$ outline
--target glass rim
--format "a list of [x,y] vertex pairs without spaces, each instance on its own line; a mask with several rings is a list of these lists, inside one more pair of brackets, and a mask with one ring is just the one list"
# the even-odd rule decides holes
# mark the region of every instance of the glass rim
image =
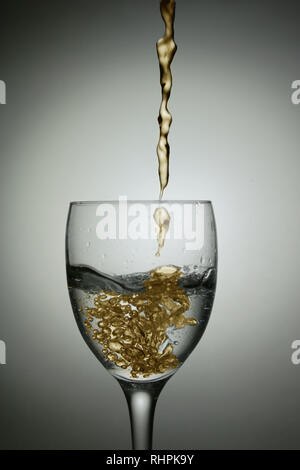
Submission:
[[173,200],[169,199],[163,200],[155,199],[157,200],[145,200],[139,199],[135,200],[131,199],[122,199],[118,200],[106,200],[84,201],[70,201],[70,206],[90,205],[109,204],[122,204],[120,203],[134,204],[138,203],[145,204],[176,204],[174,203],[181,204],[212,204],[211,200]]

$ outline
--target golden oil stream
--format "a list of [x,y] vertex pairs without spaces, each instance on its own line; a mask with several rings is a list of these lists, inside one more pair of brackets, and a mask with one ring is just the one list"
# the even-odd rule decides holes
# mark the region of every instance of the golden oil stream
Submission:
[[[160,6],[161,14],[165,24],[165,34],[157,43],[157,51],[160,69],[160,80],[162,91],[162,98],[158,120],[160,128],[160,134],[157,149],[157,153],[159,164],[160,194],[159,198],[162,199],[163,193],[168,183],[169,177],[169,167],[170,147],[168,141],[169,132],[172,121],[172,117],[168,109],[168,102],[170,97],[172,86],[171,64],[177,49],[174,39],[174,30],[175,8],[176,4],[175,0],[160,0]],[[161,249],[164,245],[166,235],[168,231],[170,223],[170,216],[167,210],[163,208],[157,208],[154,214],[154,219],[158,227],[158,248],[156,256],[160,256]]]
[[160,80],[162,91],[162,98],[158,120],[160,128],[160,134],[157,149],[157,153],[159,164],[160,192],[160,199],[162,198],[164,190],[168,184],[169,176],[169,163],[170,149],[168,141],[168,135],[172,121],[172,117],[168,109],[168,103],[170,96],[172,84],[171,64],[177,49],[177,47],[174,41],[174,29],[175,7],[176,3],[175,0],[160,0],[160,6],[161,14],[165,24],[165,35],[157,43],[157,51],[160,69]]
[[[161,347],[168,339],[166,329],[173,325],[177,329],[182,328],[186,325],[196,325],[196,319],[183,315],[190,307],[189,298],[177,283],[182,274],[177,267],[171,266],[164,266],[151,271],[149,280],[144,281],[145,290],[141,293],[129,294],[120,294],[113,292],[99,292],[94,299],[94,307],[81,309],[86,317],[85,323],[86,333],[103,346],[102,352],[107,360],[124,369],[130,368],[132,377],[136,378],[141,375],[145,378],[153,374],[160,374],[178,366],[179,362],[177,358],[173,353],[173,345],[169,343],[161,352]],[[96,322],[97,328],[92,325]]]

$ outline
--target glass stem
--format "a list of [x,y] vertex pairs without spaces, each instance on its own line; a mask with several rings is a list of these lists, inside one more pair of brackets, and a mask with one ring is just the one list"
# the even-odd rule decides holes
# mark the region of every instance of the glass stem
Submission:
[[153,425],[155,408],[158,397],[168,379],[169,378],[155,382],[141,383],[133,382],[129,382],[121,380],[119,382],[124,392],[128,405],[131,424],[132,446],[133,450],[152,450],[152,445]]

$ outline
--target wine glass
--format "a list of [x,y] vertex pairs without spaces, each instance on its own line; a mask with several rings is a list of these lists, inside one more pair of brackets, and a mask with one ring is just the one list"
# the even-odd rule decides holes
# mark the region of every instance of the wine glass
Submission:
[[[66,263],[69,294],[76,321],[86,343],[105,368],[118,380],[125,394],[130,412],[133,450],[151,449],[154,412],[157,399],[164,385],[182,365],[197,344],[203,334],[209,319],[214,300],[217,272],[217,244],[215,220],[211,201],[130,201],[121,196],[118,201],[72,202],[69,210],[66,234]],[[168,216],[161,220],[157,215],[157,211]],[[161,234],[159,255],[157,236]]]

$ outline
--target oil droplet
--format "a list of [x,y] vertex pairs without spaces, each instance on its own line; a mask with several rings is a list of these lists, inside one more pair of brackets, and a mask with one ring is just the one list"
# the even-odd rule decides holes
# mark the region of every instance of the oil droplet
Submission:
[[160,207],[155,210],[153,217],[158,227],[158,249],[156,253],[156,256],[160,256],[160,252],[164,245],[166,236],[169,229],[170,221],[170,216],[168,212],[165,208],[161,207]]

